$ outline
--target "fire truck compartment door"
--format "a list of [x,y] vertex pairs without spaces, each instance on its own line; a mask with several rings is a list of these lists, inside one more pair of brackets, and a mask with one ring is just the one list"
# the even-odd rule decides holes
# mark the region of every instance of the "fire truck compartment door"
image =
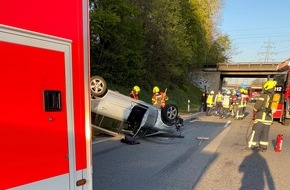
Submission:
[[[1,78],[0,113],[0,141],[3,146],[0,166],[2,174],[1,177],[0,189],[9,189],[12,187],[17,187],[16,189],[68,190],[73,184],[71,171],[75,171],[75,162],[73,157],[74,153],[73,124],[72,80],[71,75],[71,41],[11,27],[0,25],[0,44],[1,54],[0,59],[1,65],[0,74]],[[57,96],[61,95],[61,99]]]

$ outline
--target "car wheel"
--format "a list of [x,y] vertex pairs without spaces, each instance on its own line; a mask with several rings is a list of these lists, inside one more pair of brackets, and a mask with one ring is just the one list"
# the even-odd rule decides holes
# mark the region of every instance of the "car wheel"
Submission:
[[105,81],[102,77],[98,76],[93,76],[92,78],[91,76],[90,83],[90,87],[91,93],[93,96],[102,97],[107,91],[107,85]]
[[173,123],[171,122],[175,122],[178,115],[178,110],[177,106],[176,106],[173,104],[166,104],[164,108],[162,108],[161,112],[161,116],[163,120]]

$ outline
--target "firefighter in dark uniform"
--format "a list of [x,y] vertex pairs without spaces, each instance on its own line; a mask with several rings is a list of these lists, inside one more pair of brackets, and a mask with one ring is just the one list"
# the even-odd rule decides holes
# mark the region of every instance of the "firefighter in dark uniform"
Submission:
[[254,106],[254,110],[253,115],[254,123],[251,136],[249,141],[248,143],[248,147],[253,149],[257,149],[262,151],[266,151],[269,143],[268,140],[270,127],[273,121],[271,106],[270,104],[271,104],[272,97],[274,93],[274,89],[276,85],[276,81],[270,80],[269,80],[263,84],[263,92],[256,102]]

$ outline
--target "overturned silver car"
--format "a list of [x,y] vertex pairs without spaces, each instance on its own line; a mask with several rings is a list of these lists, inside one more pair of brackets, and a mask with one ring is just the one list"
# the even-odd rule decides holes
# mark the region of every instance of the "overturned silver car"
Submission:
[[141,131],[148,133],[152,133],[160,131],[173,133],[178,129],[177,124],[179,123],[180,119],[178,115],[178,108],[173,104],[167,104],[164,108],[160,109],[157,108],[152,105],[142,101],[133,99],[130,97],[122,94],[118,92],[107,89],[107,85],[105,81],[102,77],[98,76],[92,76],[91,79],[91,83],[90,85],[92,97],[91,100],[91,111],[96,114],[100,115],[123,122],[128,125],[128,129],[132,131],[135,136]]

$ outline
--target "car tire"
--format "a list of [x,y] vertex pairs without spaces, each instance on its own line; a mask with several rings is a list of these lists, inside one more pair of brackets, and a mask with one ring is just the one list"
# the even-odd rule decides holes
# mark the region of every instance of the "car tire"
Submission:
[[107,91],[107,85],[105,80],[100,76],[94,76],[90,78],[90,87],[91,93],[92,95],[97,97],[101,97],[105,95]]
[[176,105],[172,104],[166,104],[164,108],[161,109],[161,116],[163,121],[166,121],[171,123],[175,122],[177,117],[178,117],[178,109]]

